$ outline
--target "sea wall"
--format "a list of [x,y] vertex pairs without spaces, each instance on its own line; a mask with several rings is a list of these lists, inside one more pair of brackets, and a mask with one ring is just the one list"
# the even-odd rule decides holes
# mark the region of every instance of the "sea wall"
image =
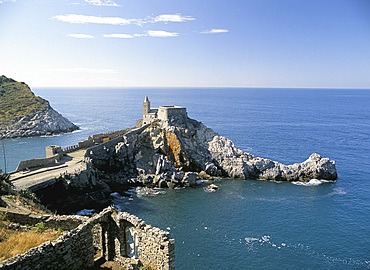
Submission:
[[33,159],[21,161],[20,162],[15,170],[16,172],[24,170],[28,168],[42,167],[45,166],[53,165],[59,162],[59,156],[58,154],[54,155],[55,156],[45,158]]
[[[67,233],[52,242],[48,241],[32,249],[21,255],[16,256],[0,263],[0,269],[86,269],[94,267],[94,262],[98,260],[103,260],[116,261],[121,265],[123,269],[137,269],[142,265],[151,265],[157,267],[157,269],[170,270],[175,269],[174,260],[174,239],[171,239],[169,233],[148,225],[140,219],[128,213],[117,212],[110,207],[105,209],[100,213],[88,219],[81,217],[76,219],[75,216],[71,216],[59,217],[59,223],[69,224],[72,229]],[[19,215],[9,215],[16,220],[20,219]],[[55,220],[56,218],[49,217],[48,219]]]

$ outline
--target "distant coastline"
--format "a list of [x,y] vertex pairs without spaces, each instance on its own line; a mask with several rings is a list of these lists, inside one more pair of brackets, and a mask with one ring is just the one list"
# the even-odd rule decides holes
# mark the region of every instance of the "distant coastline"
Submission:
[[0,139],[7,138],[32,137],[32,136],[49,135],[65,132],[71,132],[79,128],[52,108],[48,101],[40,97],[36,97],[27,84],[13,80],[4,76],[0,76],[0,94],[1,98],[0,115]]

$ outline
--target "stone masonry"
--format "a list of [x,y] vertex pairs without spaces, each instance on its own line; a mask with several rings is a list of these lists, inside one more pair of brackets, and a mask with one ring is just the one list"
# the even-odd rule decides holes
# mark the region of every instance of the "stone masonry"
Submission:
[[125,212],[118,212],[112,208],[108,207],[98,214],[90,218],[74,216],[22,217],[18,214],[14,213],[7,213],[9,219],[15,222],[30,222],[43,221],[48,227],[57,227],[60,223],[64,229],[70,229],[70,231],[52,242],[48,241],[32,249],[21,255],[16,256],[0,263],[0,269],[66,269],[70,270],[75,269],[93,269],[95,261],[99,260],[108,261],[115,261],[122,266],[122,269],[137,269],[143,265],[149,265],[153,266],[157,269],[170,270],[175,269],[174,258],[174,239],[171,239],[169,233],[149,225],[137,217]]

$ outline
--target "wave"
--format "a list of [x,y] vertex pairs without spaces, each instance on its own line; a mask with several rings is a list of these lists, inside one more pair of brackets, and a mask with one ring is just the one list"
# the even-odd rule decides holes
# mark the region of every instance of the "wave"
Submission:
[[77,129],[71,132],[73,133],[77,133],[81,132],[85,130],[89,130],[86,128],[81,128]]
[[39,136],[42,138],[43,138],[58,137],[62,135],[63,134],[59,133],[57,134],[43,135]]
[[344,195],[348,193],[341,188],[335,188],[334,187],[333,192],[329,193],[328,196],[339,195]]
[[293,183],[291,184],[302,186],[316,186],[320,185],[324,183],[332,183],[335,181],[326,180],[322,179],[318,180],[320,179],[311,179],[307,182],[294,181],[290,183]]

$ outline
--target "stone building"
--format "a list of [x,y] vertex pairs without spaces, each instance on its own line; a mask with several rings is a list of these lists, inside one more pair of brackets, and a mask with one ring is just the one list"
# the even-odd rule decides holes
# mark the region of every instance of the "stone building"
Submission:
[[137,121],[137,126],[140,126],[148,124],[158,119],[161,120],[166,121],[172,118],[180,117],[187,118],[187,114],[186,109],[185,107],[175,106],[159,106],[159,108],[151,108],[150,102],[147,96],[146,95],[143,104],[143,118],[138,120]]

